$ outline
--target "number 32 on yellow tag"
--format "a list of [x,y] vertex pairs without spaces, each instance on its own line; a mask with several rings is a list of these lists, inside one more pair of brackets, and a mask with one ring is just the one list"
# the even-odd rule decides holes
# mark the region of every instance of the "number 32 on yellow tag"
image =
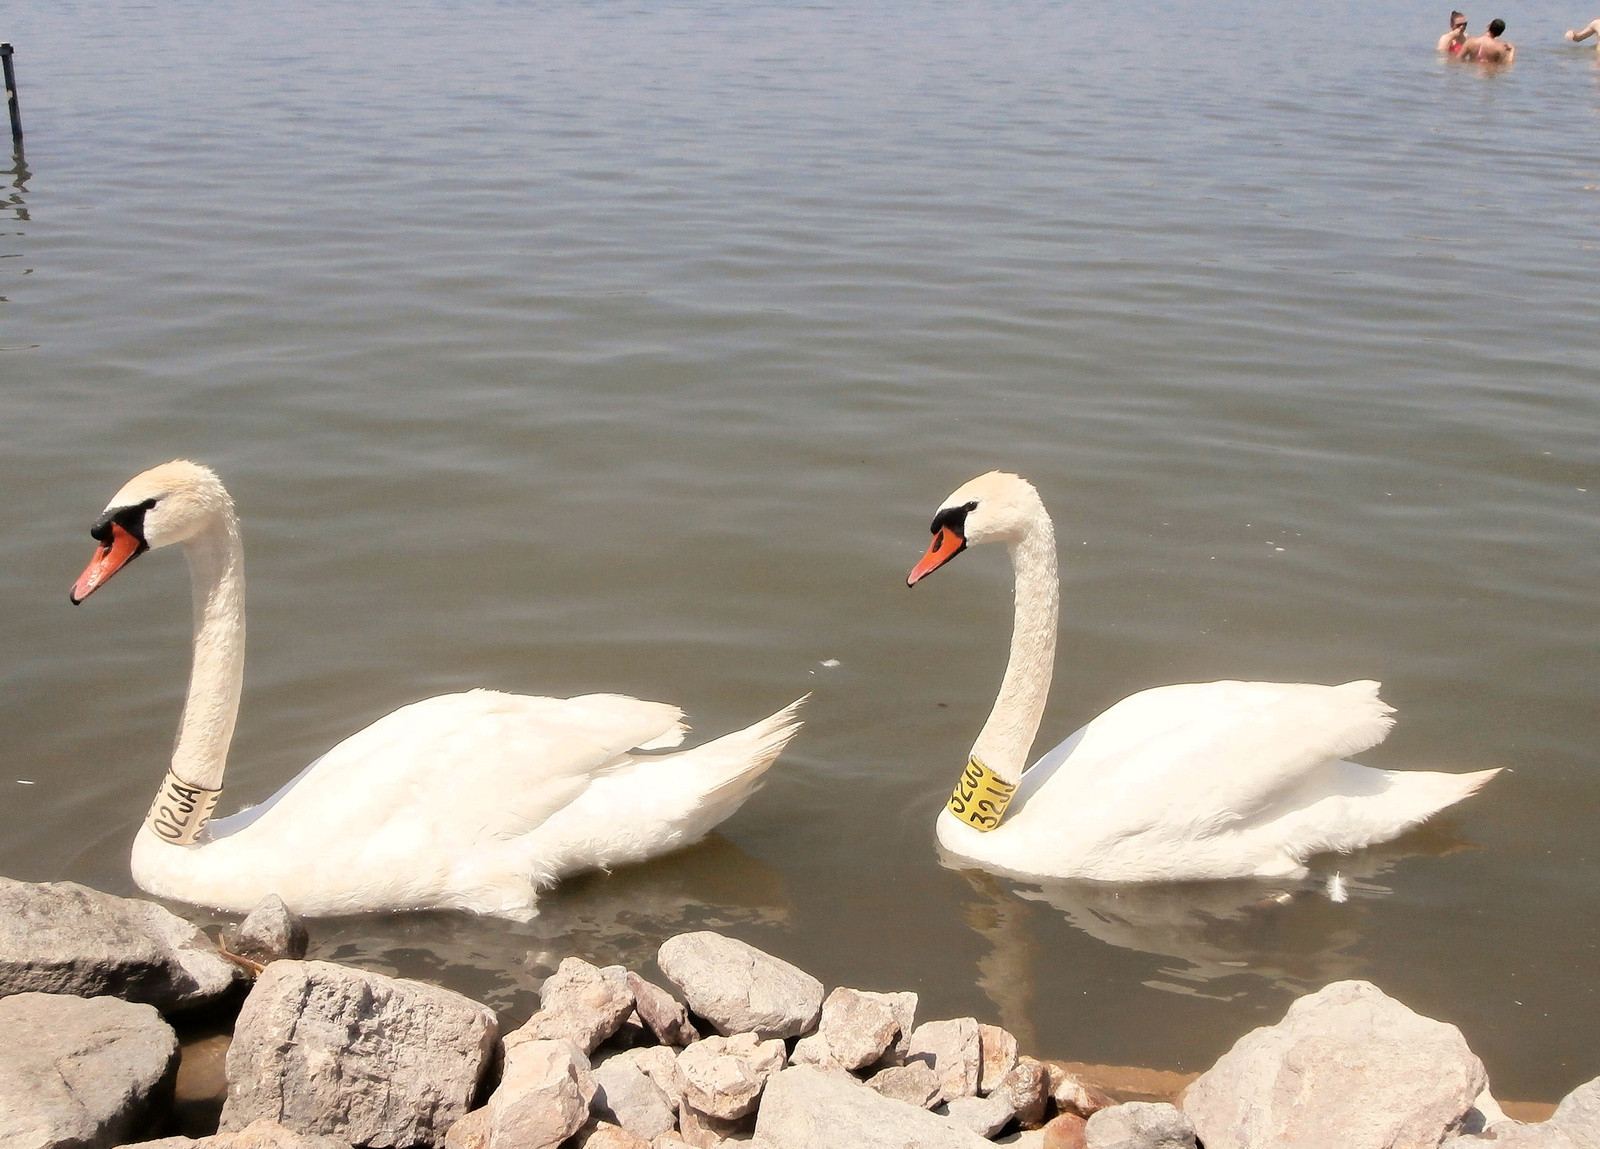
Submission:
[[987,832],[997,827],[1016,789],[1016,785],[1003,781],[973,756],[969,761],[946,806],[955,817],[981,831]]

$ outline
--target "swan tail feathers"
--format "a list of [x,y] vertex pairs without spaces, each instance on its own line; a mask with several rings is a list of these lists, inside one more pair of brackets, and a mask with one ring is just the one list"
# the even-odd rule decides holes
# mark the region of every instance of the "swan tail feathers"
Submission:
[[1501,771],[1497,768],[1461,774],[1425,771],[1389,771],[1343,762],[1334,764],[1341,776],[1340,792],[1330,794],[1297,812],[1280,831],[1294,847],[1290,852],[1301,860],[1313,854],[1331,852],[1345,853],[1390,841],[1473,794]]
[[736,731],[679,755],[679,767],[691,767],[703,786],[698,804],[703,808],[716,807],[719,811],[716,822],[731,814],[758,788],[765,773],[803,726],[797,712],[807,699],[807,695],[772,715],[742,730]]
[[1329,757],[1342,759],[1372,748],[1384,741],[1395,723],[1394,710],[1379,697],[1380,683],[1372,680],[1356,680],[1331,688],[1340,695],[1347,708],[1343,725],[1328,747]]

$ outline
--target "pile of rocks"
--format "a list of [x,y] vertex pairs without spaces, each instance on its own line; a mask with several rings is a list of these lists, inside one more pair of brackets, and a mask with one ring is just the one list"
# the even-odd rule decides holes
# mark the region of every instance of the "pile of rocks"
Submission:
[[539,1012],[505,1036],[492,1009],[440,987],[304,959],[304,936],[280,904],[264,904],[230,944],[251,950],[251,962],[223,955],[197,930],[155,906],[72,887],[0,882],[0,1149],[107,1149],[157,1134],[177,1062],[177,1042],[162,1014],[241,997],[251,971],[260,970],[239,1012],[226,1059],[227,1092],[216,1136],[143,1142],[145,1149],[402,1149],[668,1149],[679,1146],[767,1149],[981,1149],[997,1142],[1035,1149],[1181,1149],[1518,1147],[1600,1149],[1600,1078],[1572,1093],[1546,1123],[1508,1122],[1488,1094],[1483,1067],[1454,1027],[1419,1016],[1366,982],[1339,982],[1294,1003],[1282,1023],[1250,1032],[1174,1104],[1115,1101],[1061,1064],[1027,1057],[1007,1031],[966,1017],[916,1023],[917,995],[825,987],[800,969],[737,940],[706,932],[678,935],[661,945],[657,964],[676,995],[631,971],[567,958],[543,986]]

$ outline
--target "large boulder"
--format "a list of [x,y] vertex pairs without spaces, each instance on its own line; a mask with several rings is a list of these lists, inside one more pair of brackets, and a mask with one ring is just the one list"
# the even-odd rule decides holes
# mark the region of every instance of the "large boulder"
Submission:
[[1279,1024],[1251,1031],[1187,1089],[1181,1103],[1207,1149],[1301,1149],[1335,1145],[1343,1149],[1435,1149],[1446,1136],[1461,1129],[1486,1083],[1485,1070],[1456,1027],[1420,1016],[1365,981],[1343,981],[1296,1001]]
[[926,1110],[885,1097],[844,1074],[832,1073],[810,1066],[796,1066],[779,1073],[768,1083],[756,1123],[756,1140],[771,1149],[961,1149],[988,1149],[991,1142]]
[[712,1023],[724,1035],[752,1032],[764,1039],[796,1037],[809,1032],[818,1020],[823,998],[823,984],[806,972],[741,941],[708,931],[677,935],[663,943],[658,952],[658,964],[664,975],[681,989],[691,1010]]
[[178,1040],[154,1007],[106,997],[92,999],[40,993],[21,993],[0,1000],[0,1145],[8,1149],[102,1149],[146,1136],[169,1102],[179,1058]]
[[556,972],[546,980],[540,992],[541,1007],[523,1027],[507,1036],[508,1045],[526,1039],[571,1041],[587,1055],[620,1028],[633,1010],[635,1001],[622,967],[608,967],[603,970],[574,956],[562,960]]
[[454,992],[421,983],[318,961],[278,961],[266,968],[243,1006],[226,1060],[229,1088],[221,1119],[222,1132],[235,1131],[267,1117],[298,1133],[330,1136],[354,1144],[374,1147],[439,1145],[451,1125],[466,1113],[493,1055],[499,1031],[495,1012]]
[[1554,1125],[1584,1149],[1600,1149],[1600,1076],[1576,1088],[1563,1099],[1549,1120],[1549,1124]]
[[86,997],[111,996],[152,1005],[166,1013],[210,1005],[227,994],[247,976],[240,966],[221,955],[214,944],[195,926],[152,902],[114,897],[71,882],[36,884],[0,878],[0,997],[29,991]]
[[980,1038],[981,1061],[978,1093],[987,1095],[996,1090],[1016,1064],[1018,1057],[1018,1042],[1010,1032],[999,1026],[979,1023],[978,1027]]

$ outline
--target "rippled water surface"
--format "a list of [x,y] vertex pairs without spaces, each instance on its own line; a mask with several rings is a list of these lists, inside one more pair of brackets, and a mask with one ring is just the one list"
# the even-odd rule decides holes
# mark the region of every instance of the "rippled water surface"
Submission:
[[[1464,1029],[1502,1096],[1550,1100],[1595,1073],[1600,717],[1600,292],[1600,78],[1594,51],[1560,41],[1577,10],[1536,0],[1507,13],[1519,61],[1497,75],[1434,58],[1446,11],[1366,2],[1310,17],[1266,0],[1180,5],[621,3],[15,3],[0,13],[0,37],[16,43],[27,161],[0,176],[0,676],[0,873],[132,892],[126,850],[164,767],[187,674],[188,586],[176,553],[151,554],[79,610],[65,602],[98,510],[130,474],[180,454],[215,464],[240,505],[250,576],[250,655],[226,803],[258,801],[335,741],[408,700],[472,685],[560,695],[608,688],[681,703],[704,736],[742,725],[811,690],[807,728],[758,795],[708,843],[661,862],[567,883],[530,925],[421,914],[319,924],[317,954],[441,980],[523,1018],[541,978],[566,953],[645,963],[666,934],[709,924],[766,946],[836,984],[919,991],[925,1015],[1003,1021],[1041,1054],[1197,1070],[1309,987],[1356,975]],[[1511,769],[1452,815],[1382,850],[1316,865],[1349,880],[1350,901],[1330,903],[1319,883],[1135,889],[1020,884],[940,866],[931,823],[994,696],[1008,642],[1010,569],[993,547],[906,591],[933,510],[956,484],[995,466],[1030,476],[1055,513],[1064,567],[1062,640],[1043,746],[1139,687],[1208,678],[1380,679],[1401,720],[1374,765]]]

